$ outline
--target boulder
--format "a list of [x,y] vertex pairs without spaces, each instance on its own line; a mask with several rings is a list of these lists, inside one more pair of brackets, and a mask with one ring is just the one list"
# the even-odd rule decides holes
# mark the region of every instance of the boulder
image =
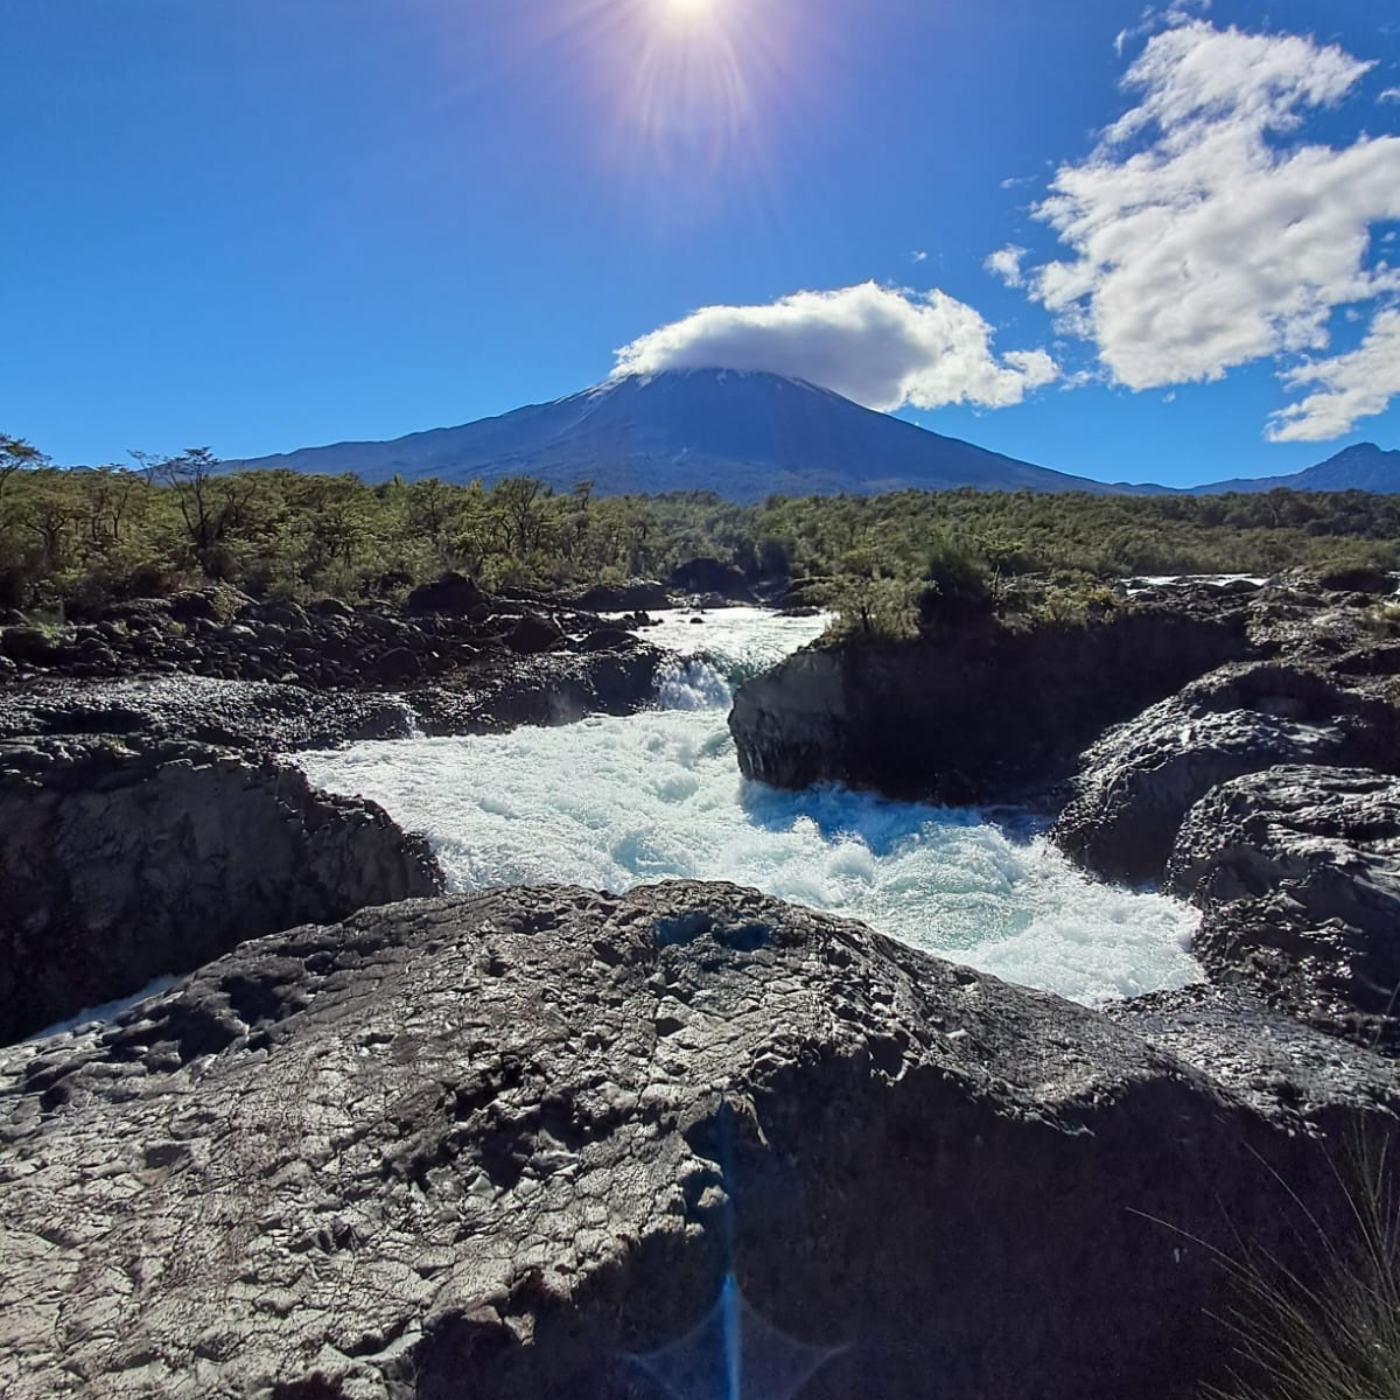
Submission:
[[490,599],[471,579],[456,573],[447,573],[438,580],[415,588],[407,596],[405,607],[409,613],[444,613],[461,616],[470,616],[474,609],[490,603]]
[[668,609],[671,605],[669,594],[661,583],[650,580],[630,580],[625,584],[595,585],[569,599],[569,606],[588,611],[615,613]]
[[1160,880],[1181,822],[1190,808],[1218,784],[1283,763],[1390,765],[1400,762],[1400,715],[1389,702],[1353,693],[1337,681],[1305,667],[1270,662],[1222,667],[1105,735],[1083,755],[1070,800],[1053,828],[1052,838],[1073,859],[1102,879],[1138,882]]
[[587,652],[628,650],[639,645],[639,641],[633,634],[620,628],[605,627],[590,632],[579,642],[579,650]]
[[911,642],[851,642],[801,651],[738,689],[729,723],[744,776],[787,789],[826,780],[876,789],[888,795],[960,803],[1024,800],[1071,775],[1079,753],[1109,725],[1130,718],[1193,678],[1250,652],[1243,603],[1217,600],[1197,606],[1189,599],[1158,604],[1131,602],[1084,623],[1044,621],[1025,626],[999,625],[988,619]]
[[628,638],[632,644],[607,650],[554,651],[530,657],[509,657],[505,666],[451,685],[431,685],[410,691],[405,697],[422,732],[431,736],[504,732],[522,725],[563,725],[593,714],[628,715],[655,703],[658,672],[668,653]]
[[92,738],[0,745],[0,1042],[9,1041],[81,1010],[133,993],[157,976],[186,972],[246,939],[309,920],[334,921],[362,907],[436,893],[442,876],[421,838],[407,836],[375,804],[314,791],[300,772],[267,759],[253,764],[227,752],[194,745],[120,743]]
[[702,557],[687,562],[674,569],[668,581],[671,590],[694,595],[713,595],[725,602],[754,603],[755,597],[745,574],[736,567],[713,558]]
[[47,665],[52,663],[58,644],[54,634],[42,628],[24,625],[7,627],[0,631],[0,654],[12,661],[20,664]]
[[1390,594],[1396,592],[1396,578],[1384,570],[1365,566],[1356,566],[1336,569],[1322,575],[1317,581],[1324,590],[1373,594]]
[[221,598],[221,589],[212,588],[197,590],[188,590],[173,595],[169,600],[169,613],[177,621],[187,625],[194,621],[221,622],[229,609],[247,605],[249,600],[230,589],[224,590],[225,598]]
[[517,654],[530,655],[550,650],[562,642],[564,635],[558,624],[551,619],[535,613],[524,613],[506,636],[507,645]]
[[1167,870],[1168,887],[1206,910],[1192,949],[1214,981],[1242,985],[1317,1026],[1371,1044],[1400,1049],[1400,780],[1371,770],[1285,765],[1226,782],[1192,807],[1180,829]]
[[[711,1305],[726,1298],[753,1395],[811,1400],[972,1400],[1033,1394],[1043,1400],[1187,1400],[1228,1363],[1229,1275],[1211,1251],[1249,1248],[1309,1276],[1287,1224],[1290,1192],[1325,1225],[1337,1183],[1295,1105],[1243,1100],[1098,1014],[928,957],[853,924],[726,886],[673,884],[615,897],[572,888],[509,890],[362,912],[337,927],[304,927],[246,944],[112,1022],[0,1053],[0,1229],[8,1309],[0,1335],[0,1386],[11,1400],[208,1396],[619,1400],[663,1393],[647,1376],[690,1376],[672,1395],[727,1395],[725,1334]],[[1388,1133],[1393,1094],[1355,1098],[1378,1133]]]

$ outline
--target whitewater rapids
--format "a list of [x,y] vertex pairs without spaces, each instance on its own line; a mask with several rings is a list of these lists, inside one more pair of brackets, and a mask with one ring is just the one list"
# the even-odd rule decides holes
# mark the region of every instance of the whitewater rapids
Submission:
[[908,944],[1014,981],[1090,1005],[1200,980],[1201,972],[1187,951],[1199,915],[1175,899],[1087,882],[1024,818],[991,821],[982,813],[897,802],[828,785],[793,794],[741,779],[726,724],[732,686],[817,636],[824,620],[784,618],[752,608],[708,612],[699,626],[685,613],[669,613],[647,638],[683,654],[660,686],[657,708],[628,718],[596,717],[561,728],[522,728],[505,735],[373,742],[295,756],[314,782],[331,791],[377,800],[405,828],[426,833],[454,891],[559,881],[615,891],[668,878],[725,880],[862,921]]

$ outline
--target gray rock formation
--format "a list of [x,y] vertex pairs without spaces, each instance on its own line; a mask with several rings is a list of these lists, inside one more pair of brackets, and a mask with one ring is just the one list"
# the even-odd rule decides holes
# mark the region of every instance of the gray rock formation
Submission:
[[1239,983],[1319,1026],[1368,1043],[1400,1047],[1400,780],[1367,770],[1282,766],[1222,784],[1192,808],[1181,828],[1168,868],[1168,886],[1206,909],[1193,949],[1214,980]]
[[1107,734],[1084,753],[1070,800],[1053,828],[1052,837],[1065,852],[1092,873],[1109,880],[1144,881],[1160,879],[1187,810],[1218,784],[1280,764],[1394,765],[1400,762],[1400,713],[1385,701],[1360,695],[1311,670],[1272,662],[1230,666],[1204,677]]
[[373,803],[318,793],[300,772],[267,759],[253,764],[224,751],[189,745],[52,739],[0,745],[0,1042],[9,1041],[87,1008],[134,992],[158,976],[189,971],[246,939],[308,921],[335,921],[363,907],[438,893],[442,877],[422,838],[408,837]]
[[1110,724],[1124,721],[1205,672],[1249,654],[1244,600],[1182,593],[1162,601],[1124,601],[1105,616],[1078,623],[1043,622],[1018,628],[983,618],[917,641],[853,643],[801,652],[737,690],[730,724],[744,775],[790,789],[829,779],[903,796],[957,803],[1019,800],[1072,774],[1077,755]]
[[[490,597],[457,575],[415,589],[405,610],[386,604],[353,606],[330,598],[305,607],[283,597],[254,600],[225,587],[113,604],[87,620],[49,629],[0,624],[0,678],[105,681],[140,677],[199,676],[214,680],[287,684],[324,691],[400,690],[417,685],[456,684],[520,670],[515,650],[539,651],[546,645],[574,651],[605,623],[591,610],[575,608],[560,596],[516,590],[523,598]],[[522,626],[523,615],[544,610],[549,619]]]
[[[402,739],[420,731],[433,735],[497,732],[525,724],[564,723],[591,713],[629,714],[654,700],[657,668],[667,654],[615,629],[601,628],[579,643],[583,650],[522,657],[511,655],[440,683],[422,684],[408,679],[397,692],[352,691],[184,675],[118,680],[79,680],[43,677],[0,689],[0,740],[40,736],[100,734],[155,740],[181,740],[266,753],[285,753],[366,739]],[[591,649],[595,634],[606,645]]]
[[399,696],[316,690],[298,685],[176,675],[153,678],[103,681],[42,678],[0,690],[0,740],[35,736],[101,734],[152,740],[179,740],[265,752],[288,752],[362,739],[409,737],[416,723],[411,707]]
[[[248,943],[110,1025],[0,1051],[0,1253],[7,1271],[0,1386],[10,1400],[338,1396],[353,1400],[660,1396],[629,1355],[675,1342],[706,1313],[731,1268],[746,1297],[744,1358],[750,1374],[793,1358],[793,1340],[827,1349],[802,1398],[1184,1400],[1228,1355],[1210,1311],[1226,1308],[1225,1275],[1203,1242],[1288,1251],[1278,1174],[1324,1222],[1331,1170],[1300,1130],[1317,1107],[1258,1092],[1249,1104],[1098,1014],[930,958],[851,924],[725,886],[675,884],[614,897],[573,889],[513,890],[363,912],[336,928],[307,927]],[[688,1396],[717,1394],[718,1347],[699,1335]],[[1371,1083],[1332,1086],[1327,1111],[1377,1108]],[[1382,1097],[1372,1125],[1388,1131],[1394,1101]]]

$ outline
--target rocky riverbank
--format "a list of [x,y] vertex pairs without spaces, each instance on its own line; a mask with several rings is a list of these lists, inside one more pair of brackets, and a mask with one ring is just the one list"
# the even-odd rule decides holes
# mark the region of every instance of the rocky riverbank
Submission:
[[662,653],[642,641],[636,630],[648,620],[637,611],[622,626],[594,610],[631,599],[667,599],[659,584],[591,590],[572,602],[541,594],[489,597],[465,579],[452,577],[414,591],[403,606],[350,606],[333,599],[305,607],[281,598],[257,602],[224,587],[115,605],[93,621],[46,629],[23,623],[0,627],[0,737],[100,733],[209,743],[261,752],[285,752],[363,739],[496,731],[520,724],[561,723],[591,712],[625,714],[650,702]]
[[[54,664],[20,660],[0,691],[0,1041],[175,972],[177,984],[105,1021],[0,1048],[0,1389],[8,1398],[358,1400],[689,1395],[723,1368],[716,1299],[728,1296],[746,1371],[806,1400],[975,1400],[1032,1393],[1050,1400],[1193,1400],[1231,1361],[1232,1260],[1242,1253],[1325,1291],[1313,1229],[1345,1238],[1344,1142],[1391,1143],[1400,1105],[1396,1076],[1400,823],[1394,690],[1400,642],[1374,599],[1309,586],[1140,592],[1083,627],[1053,621],[999,632],[986,617],[906,646],[809,652],[741,688],[732,721],[746,768],[785,782],[832,776],[947,798],[1070,794],[1055,839],[1105,876],[1159,878],[1204,909],[1196,950],[1213,983],[1093,1011],[926,956],[854,924],[721,884],[677,883],[615,895],[555,886],[447,898],[426,848],[368,801],[328,798],[269,754],[344,740],[546,723],[649,701],[660,654],[626,630],[538,596],[488,600],[464,580],[443,579],[404,610],[239,611],[191,630],[170,605],[99,675],[90,636],[63,635]],[[329,649],[325,663],[299,659],[302,629]]]
[[443,877],[421,839],[405,834],[373,803],[328,797],[273,756],[362,739],[495,732],[521,724],[560,724],[590,713],[626,714],[652,701],[661,652],[590,608],[667,598],[657,584],[594,591],[576,603],[535,594],[491,598],[464,579],[450,577],[412,593],[402,608],[255,601],[222,587],[117,605],[90,621],[45,630],[15,620],[0,628],[0,1043],[139,989],[154,977],[189,971],[250,938],[310,920],[335,921],[366,907],[439,892]]
[[1070,856],[1099,878],[1129,882],[1162,881],[1205,911],[1194,950],[1214,982],[1246,990],[1322,1029],[1389,1050],[1400,1048],[1400,816],[1395,797],[1400,753],[1400,611],[1368,580],[1364,592],[1346,575],[1322,582],[1298,577],[1218,588],[1199,584],[1122,590],[1113,605],[1071,627],[1049,618],[1030,625],[983,616],[907,643],[853,644],[804,652],[739,690],[730,722],[745,773],[788,787],[828,778],[875,787],[891,795],[954,802],[1034,801],[1057,818],[1051,836]]
[[743,774],[783,788],[801,788],[822,780],[874,788],[888,795],[960,803],[1020,800],[1069,775],[1081,750],[1111,724],[1124,720],[1206,671],[1251,653],[1248,601],[1236,594],[1202,595],[1128,598],[1111,611],[1083,621],[1009,625],[983,614],[918,641],[862,641],[802,651],[737,691],[730,724]]
[[[1053,1400],[1185,1399],[1223,1371],[1230,1277],[1210,1251],[1249,1244],[1310,1276],[1290,1224],[1302,1208],[1328,1223],[1341,1207],[1331,1166],[1306,1129],[1344,1117],[1389,1132],[1395,1085],[1361,1072],[1268,1084],[1238,1058],[1216,1077],[1090,1011],[923,956],[858,926],[725,886],[676,884],[613,897],[577,889],[513,890],[379,910],[250,942],[110,1025],[0,1052],[0,1238],[12,1306],[0,1335],[0,1379],[13,1400],[69,1395],[124,1397],[622,1397],[653,1393],[632,1357],[677,1342],[706,1313],[731,1269],[743,1291],[746,1365],[801,1376],[807,1400],[925,1400],[933,1377],[944,1400],[1035,1394]],[[698,1376],[720,1365],[719,1333],[693,1335],[688,1360]]]

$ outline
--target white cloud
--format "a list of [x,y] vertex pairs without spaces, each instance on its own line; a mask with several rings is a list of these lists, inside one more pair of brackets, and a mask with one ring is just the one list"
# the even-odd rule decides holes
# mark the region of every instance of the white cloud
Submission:
[[911,254],[912,261],[916,263],[921,263],[927,260],[929,255],[927,251],[919,250]]
[[1315,383],[1320,389],[1274,415],[1267,432],[1271,441],[1321,441],[1346,433],[1357,420],[1384,412],[1392,398],[1400,395],[1400,310],[1391,308],[1377,313],[1363,342],[1355,351],[1297,367],[1284,376],[1290,389]]
[[644,336],[618,351],[614,377],[689,368],[720,368],[767,371],[807,380],[875,409],[889,411],[905,406],[928,409],[959,403],[998,408],[1020,403],[1028,391],[1051,382],[1059,375],[1055,362],[1044,350],[1012,351],[998,357],[991,348],[992,329],[976,310],[937,289],[922,293],[885,288],[870,282],[833,291],[797,293],[765,306],[711,306]]
[[[1057,314],[1060,331],[1089,338],[1115,380],[1137,390],[1221,378],[1230,368],[1263,359],[1326,351],[1333,312],[1348,305],[1367,306],[1370,318],[1400,286],[1397,272],[1371,259],[1371,225],[1400,217],[1400,136],[1362,137],[1342,149],[1290,139],[1311,109],[1336,105],[1374,65],[1300,35],[1248,35],[1177,14],[1177,25],[1153,36],[1125,76],[1124,88],[1139,95],[1137,104],[1105,130],[1096,150],[1083,162],[1061,165],[1035,215],[1053,229],[1074,256],[1039,267],[1028,279],[1032,295]],[[1288,428],[1341,420],[1296,406],[1279,420]],[[1291,384],[1326,381],[1328,360],[1317,360]],[[1361,402],[1344,393],[1335,402]]]
[[1382,90],[1378,95],[1378,101],[1382,103],[1400,103],[1400,87],[1392,87]]
[[1018,245],[1009,244],[987,256],[984,262],[984,269],[1002,280],[1007,286],[1015,288],[1023,286],[1025,281],[1021,266],[1021,262],[1028,250]]

